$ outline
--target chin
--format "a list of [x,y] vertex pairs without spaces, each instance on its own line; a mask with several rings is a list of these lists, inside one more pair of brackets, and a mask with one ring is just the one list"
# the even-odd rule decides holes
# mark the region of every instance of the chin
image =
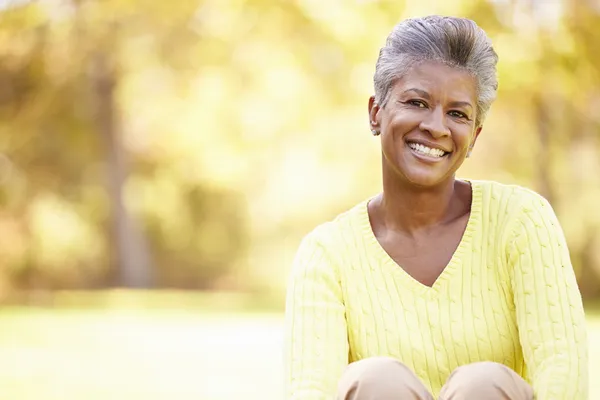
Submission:
[[411,157],[404,157],[401,155],[392,162],[389,157],[384,164],[388,164],[384,168],[388,170],[387,175],[398,181],[398,183],[405,184],[416,187],[425,188],[434,188],[444,184],[453,179],[455,174],[454,163],[447,159],[443,161],[434,163],[417,160]]
[[408,183],[417,187],[426,188],[431,188],[436,187],[442,185],[450,180],[454,177],[454,173],[450,173],[449,171],[433,171],[431,170],[421,171],[410,168],[410,169],[403,171],[402,175],[407,182]]
[[440,178],[441,177],[425,176],[417,176],[408,178],[408,182],[413,185],[417,187],[426,188],[431,188],[436,187],[446,182],[450,178],[446,177]]
[[399,157],[396,164],[395,168],[407,183],[416,186],[424,188],[430,187],[434,187],[446,184],[454,178],[457,167],[456,163],[450,158],[446,158],[437,162],[423,162],[423,160],[418,160],[412,157],[409,158]]

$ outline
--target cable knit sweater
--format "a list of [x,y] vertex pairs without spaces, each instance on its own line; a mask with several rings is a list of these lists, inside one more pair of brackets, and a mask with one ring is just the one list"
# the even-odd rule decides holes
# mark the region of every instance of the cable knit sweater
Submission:
[[371,229],[365,201],[312,231],[302,241],[294,262],[288,288],[286,307],[286,348],[285,355],[287,398],[295,400],[331,400],[335,395],[337,383],[347,363],[369,357],[383,355],[395,357],[411,368],[436,397],[451,372],[458,366],[479,361],[492,361],[505,364],[522,376],[533,386],[537,400],[586,400],[588,390],[587,340],[583,307],[563,232],[551,206],[543,197],[525,188],[488,181],[470,181],[473,193],[471,211],[465,232],[451,260],[432,287],[419,283],[394,262],[379,244]]

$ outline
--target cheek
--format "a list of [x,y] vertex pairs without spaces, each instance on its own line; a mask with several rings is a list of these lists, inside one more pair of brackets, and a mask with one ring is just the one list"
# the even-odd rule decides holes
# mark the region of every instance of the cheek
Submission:
[[383,137],[382,144],[382,151],[386,157],[386,158],[390,160],[397,159],[400,154],[402,153],[403,149],[403,143],[400,138],[388,132],[388,134]]
[[464,126],[455,126],[453,130],[454,134],[454,141],[457,146],[461,148],[467,148],[474,142],[475,136],[475,131],[470,127],[462,125]]

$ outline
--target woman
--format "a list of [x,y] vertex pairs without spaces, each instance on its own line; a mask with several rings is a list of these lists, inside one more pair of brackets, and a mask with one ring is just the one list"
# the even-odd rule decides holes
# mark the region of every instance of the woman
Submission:
[[433,16],[403,21],[394,28],[379,56],[374,77],[375,95],[368,100],[371,132],[381,137],[383,192],[311,231],[302,241],[293,265],[286,303],[286,375],[289,400],[341,399],[370,400],[421,399],[499,399],[576,400],[588,398],[587,342],[583,307],[562,229],[549,203],[539,195],[521,187],[493,182],[455,179],[455,173],[473,149],[497,90],[496,69],[497,57],[485,33],[471,20]]

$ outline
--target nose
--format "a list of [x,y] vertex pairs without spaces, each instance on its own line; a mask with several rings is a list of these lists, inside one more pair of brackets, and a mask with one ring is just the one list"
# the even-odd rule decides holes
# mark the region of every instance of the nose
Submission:
[[441,107],[437,107],[432,109],[424,118],[419,125],[421,130],[429,132],[434,138],[438,138],[450,135],[450,131],[445,122],[445,115],[444,111]]

